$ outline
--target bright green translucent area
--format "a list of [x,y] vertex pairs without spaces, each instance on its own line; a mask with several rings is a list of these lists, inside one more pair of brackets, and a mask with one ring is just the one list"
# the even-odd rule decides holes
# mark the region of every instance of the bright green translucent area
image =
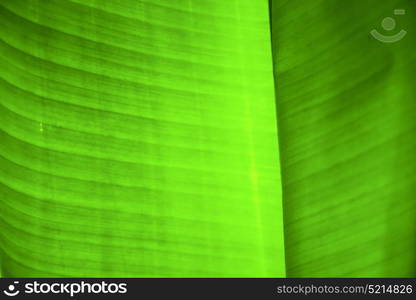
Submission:
[[[342,1],[325,0],[315,1],[309,0],[295,1],[272,0],[272,28],[277,100],[284,206],[286,259],[287,275],[293,277],[416,277],[416,253],[416,166],[415,162],[416,146],[416,41],[414,33],[416,29],[416,2],[411,0],[395,1],[360,0]],[[395,35],[402,29],[409,33],[397,43],[383,43],[373,38],[369,32],[374,29],[387,36]],[[392,31],[383,30],[382,22],[387,16],[396,19],[396,28]],[[406,9],[406,15],[394,15],[394,9]]]
[[97,1],[31,0],[1,0],[0,87],[1,102],[0,165],[0,264],[3,276],[31,277],[36,276],[107,277],[111,276],[152,277],[224,276],[239,277],[285,276],[281,188],[269,20],[268,1],[126,0]]

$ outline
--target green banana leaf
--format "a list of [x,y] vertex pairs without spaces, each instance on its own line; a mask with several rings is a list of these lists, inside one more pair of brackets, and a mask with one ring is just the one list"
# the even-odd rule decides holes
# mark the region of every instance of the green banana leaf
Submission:
[[[415,18],[416,2],[409,0],[392,1],[274,0],[0,0],[0,93],[1,97],[0,166],[0,272],[3,277],[412,277],[416,274],[416,86]],[[372,30],[391,36],[402,28],[408,33],[395,43],[384,43],[372,36]],[[387,17],[395,18],[396,28],[391,32],[379,28],[394,24],[391,20],[380,22]],[[405,10],[405,14],[394,14],[395,9]]]
[[[284,209],[284,222],[287,276],[294,277],[416,277],[416,122],[416,41],[414,37],[416,1],[327,1],[305,1],[272,1],[272,26],[278,121]],[[368,34],[374,29],[385,35],[392,35],[401,30],[408,30],[408,35],[396,43],[383,43]],[[385,18],[394,18],[397,26],[393,32],[384,31],[381,23]],[[406,15],[394,15],[394,9],[405,10]]]
[[268,2],[264,1],[229,2],[225,1],[23,1],[2,1],[1,88],[2,102],[1,165],[1,263],[3,276],[150,277],[218,277],[285,276],[281,191]]

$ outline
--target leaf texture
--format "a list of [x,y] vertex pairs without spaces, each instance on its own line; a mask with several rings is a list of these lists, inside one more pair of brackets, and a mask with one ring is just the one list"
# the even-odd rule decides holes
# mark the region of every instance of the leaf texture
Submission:
[[[414,75],[416,71],[414,0],[375,1],[291,0],[209,0],[0,0],[0,100],[1,131],[0,139],[0,276],[9,277],[416,277],[416,113]],[[382,43],[371,36],[372,29],[389,36],[406,29],[407,35],[397,43]],[[406,14],[394,15],[394,9],[403,9]],[[386,23],[396,26],[387,30]]]

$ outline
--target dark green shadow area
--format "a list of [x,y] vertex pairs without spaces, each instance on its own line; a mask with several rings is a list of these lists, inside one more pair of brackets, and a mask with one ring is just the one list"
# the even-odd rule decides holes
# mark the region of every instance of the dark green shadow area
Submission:
[[[283,192],[287,275],[291,277],[414,277],[416,273],[416,200],[416,87],[414,83],[416,72],[415,1],[308,1],[292,1],[272,0],[272,31]],[[402,29],[409,33],[397,43],[382,43],[369,34],[374,29],[385,35],[394,35]],[[380,24],[386,16],[396,19],[396,29],[385,31]],[[394,9],[406,9],[406,15],[394,15]]]

